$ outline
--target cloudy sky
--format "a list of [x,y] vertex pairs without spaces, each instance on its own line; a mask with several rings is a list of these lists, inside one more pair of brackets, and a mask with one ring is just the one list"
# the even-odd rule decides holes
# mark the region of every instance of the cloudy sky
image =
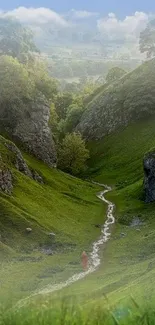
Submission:
[[97,30],[110,39],[132,40],[131,42],[138,40],[140,31],[144,29],[151,18],[154,17],[155,11],[155,0],[132,0],[128,1],[122,0],[59,0],[7,0],[0,0],[0,16],[13,16],[19,19],[23,23],[27,23],[31,25],[42,25],[49,23],[57,26],[63,28],[86,22],[90,25],[95,23]]
[[4,0],[6,1],[0,0],[0,5],[1,9],[8,10],[21,6],[32,7],[47,7],[54,10],[58,12],[64,12],[69,10],[73,8],[77,10],[95,11],[97,11],[106,16],[109,12],[114,12],[120,18],[126,15],[131,15],[134,11],[155,12],[155,0],[128,0],[130,1],[122,0]]

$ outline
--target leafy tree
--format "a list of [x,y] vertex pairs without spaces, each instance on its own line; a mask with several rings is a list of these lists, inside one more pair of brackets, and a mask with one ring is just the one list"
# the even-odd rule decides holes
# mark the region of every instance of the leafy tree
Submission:
[[71,134],[67,134],[63,140],[61,147],[59,148],[58,159],[58,168],[59,168],[64,171],[70,173],[74,175],[78,175],[85,167],[86,160],[89,158],[89,152],[86,148],[85,145],[85,141],[84,141],[79,133],[73,133]]
[[59,117],[59,119],[65,119],[68,107],[72,104],[73,98],[73,94],[68,92],[64,92],[64,93],[61,94],[61,93],[57,95],[54,102],[55,104],[56,111]]
[[27,109],[26,102],[35,97],[35,85],[33,81],[29,77],[28,71],[26,70],[25,66],[19,63],[18,60],[8,56],[0,56],[0,107],[3,114],[3,119],[2,123],[6,126],[7,125],[12,128],[15,126],[23,111]]
[[33,36],[32,32],[28,29],[22,26],[19,21],[11,18],[2,18],[1,16],[0,21],[0,51],[1,55],[9,55],[15,58],[15,57],[19,59],[21,62],[25,61],[30,52],[38,52],[38,50],[35,45],[33,41]]
[[28,63],[28,69],[30,76],[34,81],[37,89],[46,97],[46,99],[52,102],[57,94],[58,92],[58,82],[56,79],[52,78],[48,75],[48,70],[47,72],[46,64],[39,59],[40,58],[36,59],[31,62]]
[[148,58],[152,58],[150,57],[155,56],[155,20],[152,20],[147,26],[145,30],[141,32],[140,37],[139,46],[140,44],[140,52],[142,53],[146,53],[147,57]]
[[4,102],[6,101],[11,102],[15,101],[19,98],[30,98],[33,93],[35,86],[34,82],[29,78],[29,75],[27,70],[25,66],[18,62],[18,60],[9,56],[0,56],[0,102]]
[[126,74],[126,71],[124,69],[117,67],[113,67],[115,68],[111,68],[108,73],[106,77],[106,82],[110,83],[115,81],[116,80],[120,79],[122,76]]

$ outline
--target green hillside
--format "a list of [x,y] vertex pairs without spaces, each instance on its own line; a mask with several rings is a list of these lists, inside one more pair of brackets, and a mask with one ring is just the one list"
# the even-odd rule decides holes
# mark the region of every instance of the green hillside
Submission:
[[[30,292],[52,281],[60,281],[68,277],[78,270],[81,270],[80,259],[81,252],[85,249],[90,251],[92,242],[99,236],[100,230],[95,227],[95,224],[103,223],[105,215],[103,205],[95,195],[100,190],[99,187],[72,177],[57,170],[48,168],[47,166],[26,154],[24,157],[29,167],[37,171],[43,178],[45,184],[40,184],[30,178],[17,170],[14,165],[14,154],[6,148],[6,144],[11,142],[0,137],[1,168],[11,170],[13,178],[13,192],[11,196],[5,194],[0,191],[0,232],[1,236],[0,243],[0,257],[3,262],[0,268],[0,278],[3,278],[3,283],[1,287],[1,298],[3,299],[12,293],[12,299],[30,294]],[[26,228],[32,228],[32,233],[26,233]],[[48,255],[48,250],[52,250],[52,255]],[[54,237],[49,236],[50,233],[55,233]]]

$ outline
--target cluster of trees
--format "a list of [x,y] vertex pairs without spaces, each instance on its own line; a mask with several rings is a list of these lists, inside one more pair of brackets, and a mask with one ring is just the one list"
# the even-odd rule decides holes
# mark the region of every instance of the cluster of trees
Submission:
[[140,37],[140,43],[139,41],[140,49],[141,53],[146,53],[147,58],[150,59],[150,58],[155,56],[155,21],[154,19],[150,21],[145,29],[141,32]]
[[[49,104],[51,108],[51,117],[49,123],[57,141],[58,153],[58,166],[63,170],[77,175],[85,166],[85,162],[89,155],[88,151],[85,147],[85,143],[80,134],[76,134],[73,130],[78,122],[83,110],[83,100],[85,89],[81,95],[74,95],[73,93],[67,92],[60,93],[58,81],[50,77],[46,66],[39,57],[34,55],[34,52],[38,51],[33,42],[33,37],[31,32],[24,27],[17,21],[13,19],[0,18],[0,109],[3,110],[3,123],[10,123],[9,127],[14,128],[23,111],[28,109],[29,105],[28,106],[29,101],[35,101],[38,96],[42,96]],[[28,115],[30,113],[26,111]]]
[[138,64],[139,62],[132,62],[131,60],[126,62],[121,61],[123,62],[118,61],[116,64],[116,61],[109,61],[102,59],[104,60],[98,60],[94,59],[92,60],[84,59],[78,60],[80,59],[64,59],[56,58],[52,60],[49,59],[48,65],[49,71],[51,75],[52,76],[59,79],[72,79],[74,78],[79,79],[85,77],[91,77],[101,76],[105,78],[109,70],[113,67],[118,64],[121,68],[127,70],[132,67],[130,66],[132,65],[134,69]]

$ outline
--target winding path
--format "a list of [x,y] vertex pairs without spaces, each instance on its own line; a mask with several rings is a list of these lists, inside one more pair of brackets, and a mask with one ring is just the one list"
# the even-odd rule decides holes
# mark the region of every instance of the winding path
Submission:
[[115,219],[113,215],[115,205],[111,202],[105,199],[104,194],[110,191],[111,191],[111,187],[109,187],[106,185],[94,182],[91,182],[97,185],[102,186],[106,189],[105,190],[101,192],[96,196],[103,201],[108,205],[107,214],[107,218],[102,228],[101,229],[101,235],[99,239],[95,242],[93,244],[92,252],[91,252],[89,260],[89,267],[87,271],[75,274],[67,280],[64,282],[59,283],[54,285],[49,285],[33,294],[25,299],[21,300],[18,304],[18,307],[22,307],[25,303],[28,300],[32,297],[42,294],[46,294],[54,292],[62,289],[84,278],[88,275],[96,271],[96,269],[100,266],[101,262],[100,255],[99,257],[100,246],[101,246],[108,241],[111,235],[110,228],[111,225],[115,223]]

